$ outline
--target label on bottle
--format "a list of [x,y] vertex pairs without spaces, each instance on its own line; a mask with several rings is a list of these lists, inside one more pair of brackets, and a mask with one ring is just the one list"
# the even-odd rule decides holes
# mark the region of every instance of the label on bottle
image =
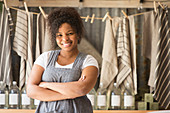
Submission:
[[22,103],[20,104],[25,105],[30,105],[30,98],[26,95],[28,94],[22,94]]
[[134,106],[133,96],[127,95],[128,96],[124,96],[124,106]]
[[87,94],[87,96],[91,102],[92,106],[94,106],[94,95]]
[[120,95],[112,95],[111,98],[111,106],[120,106]]
[[106,106],[106,95],[98,95],[97,98],[97,105],[100,106]]
[[34,99],[34,105],[39,105],[40,101],[41,100]]
[[5,105],[5,94],[0,94],[0,105]]
[[12,105],[17,105],[18,103],[18,94],[9,94],[9,104]]

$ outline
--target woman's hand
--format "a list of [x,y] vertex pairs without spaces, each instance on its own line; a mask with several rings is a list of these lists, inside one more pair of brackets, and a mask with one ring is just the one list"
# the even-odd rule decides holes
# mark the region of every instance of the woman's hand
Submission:
[[85,74],[84,76],[83,74],[78,81],[84,81],[86,78]]

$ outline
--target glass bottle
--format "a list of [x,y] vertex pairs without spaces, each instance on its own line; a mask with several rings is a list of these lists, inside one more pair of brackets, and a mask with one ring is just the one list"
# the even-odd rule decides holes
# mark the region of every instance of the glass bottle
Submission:
[[99,87],[97,91],[97,103],[96,101],[97,106],[96,104],[98,110],[106,110],[107,108],[106,99],[107,101],[107,95],[106,97],[107,93],[107,92],[106,88],[103,87],[103,83],[100,83]]
[[21,92],[21,108],[24,109],[31,109],[31,99],[27,96],[26,91],[26,83]]
[[8,107],[8,90],[6,86],[3,82],[4,81],[0,81],[0,109],[7,109]]
[[110,96],[110,100],[109,109],[112,110],[120,110],[121,108],[121,91],[119,87],[118,89],[115,82],[111,90]]
[[30,103],[31,101],[30,107],[31,109],[35,109],[34,104],[34,99],[30,98]]
[[40,102],[40,100],[34,99],[34,108],[36,109]]
[[94,111],[96,109],[95,106],[96,96],[96,92],[94,88],[87,94],[87,96],[90,101],[92,105]]
[[19,109],[20,107],[19,108],[20,104],[20,93],[19,89],[17,85],[17,82],[15,81],[13,81],[11,88],[10,86],[9,95],[9,109]]
[[134,110],[135,108],[135,96],[131,88],[130,87],[129,83],[127,83],[125,89],[124,91],[123,89],[122,96],[122,101],[123,99],[122,103],[123,101],[121,109],[128,110]]

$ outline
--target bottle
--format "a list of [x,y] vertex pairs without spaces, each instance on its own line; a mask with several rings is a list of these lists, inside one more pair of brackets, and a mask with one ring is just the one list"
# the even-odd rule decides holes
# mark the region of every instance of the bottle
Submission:
[[96,104],[98,110],[106,110],[107,108],[106,99],[107,101],[107,95],[106,97],[107,92],[106,88],[103,87],[103,83],[100,83],[99,87],[97,91],[97,103],[96,101],[97,106]]
[[26,83],[21,92],[21,108],[24,109],[31,109],[31,99],[27,96],[26,91]]
[[118,87],[117,89],[116,83],[114,83],[113,88],[111,90],[110,96],[110,100],[109,109],[112,110],[120,110],[121,108],[121,91]]
[[34,108],[36,109],[40,102],[40,100],[34,99]]
[[30,103],[31,101],[30,106],[30,108],[33,109],[35,109],[34,106],[35,108],[34,103],[34,99],[30,98]]
[[4,81],[0,81],[0,109],[7,109],[8,107],[8,90],[6,86],[3,82]]
[[95,106],[96,96],[96,92],[94,88],[87,94],[87,96],[90,101],[92,105],[94,111],[96,109]]
[[133,92],[131,88],[130,87],[129,83],[127,83],[125,89],[124,91],[123,89],[122,96],[122,101],[123,99],[122,103],[123,101],[121,109],[128,110],[134,110],[135,108],[135,97]]
[[19,108],[20,104],[20,94],[19,89],[17,85],[17,82],[15,81],[13,81],[11,88],[10,86],[9,95],[9,109],[19,109],[20,107]]

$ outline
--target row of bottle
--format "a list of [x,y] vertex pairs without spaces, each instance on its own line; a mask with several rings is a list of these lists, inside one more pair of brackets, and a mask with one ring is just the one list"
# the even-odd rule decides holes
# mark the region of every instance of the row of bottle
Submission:
[[107,92],[106,88],[103,88],[103,84],[101,82],[100,85],[97,91],[97,93],[94,88],[87,94],[87,96],[91,102],[92,105],[94,110],[122,110],[120,109],[125,110],[134,110],[135,108],[135,97],[128,83],[126,85],[126,89],[121,91],[120,88],[118,88],[116,87],[116,83],[114,83],[114,85],[111,90],[108,90]]
[[34,99],[34,100],[28,97],[26,93],[26,87],[25,87],[20,91],[17,85],[17,82],[15,81],[13,81],[12,85],[9,89],[5,86],[7,85],[4,85],[2,81],[0,81],[0,109],[35,109],[39,103],[39,100]]
[[[129,84],[126,85],[126,89],[122,91],[118,88],[116,87],[116,83],[114,83],[114,85],[112,89],[107,91],[104,87],[103,89],[103,85],[101,82],[100,85],[97,91],[97,93],[94,88],[87,94],[87,96],[91,102],[92,105],[94,110],[118,110],[122,109],[131,110],[135,109],[135,98],[130,88]],[[9,90],[4,85],[2,81],[0,81],[0,109],[35,109],[38,104],[39,104],[39,100],[34,100],[29,98],[26,93],[26,87],[25,87],[20,91],[17,85],[17,82],[13,81],[13,83]]]

